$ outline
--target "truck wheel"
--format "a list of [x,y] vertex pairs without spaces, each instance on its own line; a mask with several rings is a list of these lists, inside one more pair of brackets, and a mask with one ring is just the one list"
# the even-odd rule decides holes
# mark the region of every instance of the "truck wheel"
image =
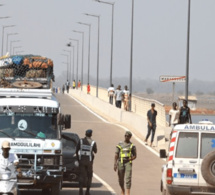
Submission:
[[54,184],[51,188],[51,195],[60,195],[61,183],[61,182]]
[[213,151],[209,153],[204,157],[201,167],[201,169],[202,175],[206,182],[214,186],[215,186],[215,151]]

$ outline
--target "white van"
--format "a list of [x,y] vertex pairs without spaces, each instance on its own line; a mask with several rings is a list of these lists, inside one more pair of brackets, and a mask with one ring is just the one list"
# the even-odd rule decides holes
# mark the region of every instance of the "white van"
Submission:
[[166,158],[166,165],[163,165],[162,170],[161,189],[162,195],[177,195],[181,194],[185,195],[190,194],[215,195],[215,125],[208,121],[204,121],[197,124],[189,124],[177,125],[174,127],[169,147],[168,156],[165,150],[160,150],[160,158]]

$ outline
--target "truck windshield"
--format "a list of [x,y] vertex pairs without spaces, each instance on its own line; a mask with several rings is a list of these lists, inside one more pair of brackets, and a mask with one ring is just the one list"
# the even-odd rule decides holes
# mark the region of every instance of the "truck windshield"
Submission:
[[26,113],[13,113],[9,114],[0,114],[1,119],[0,126],[0,137],[24,138],[50,139],[54,139],[58,138],[57,127],[56,119],[56,115],[40,113],[34,113],[30,114]]
[[201,158],[203,159],[205,156],[206,155],[210,152],[215,150],[215,134],[213,133],[202,133],[201,136]]
[[197,158],[198,156],[198,133],[192,133],[184,132],[180,132],[178,140],[177,148],[175,157],[178,158]]

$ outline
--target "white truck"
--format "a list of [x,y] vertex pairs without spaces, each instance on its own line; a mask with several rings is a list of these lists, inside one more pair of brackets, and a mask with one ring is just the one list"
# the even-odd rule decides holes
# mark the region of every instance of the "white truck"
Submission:
[[177,125],[174,127],[169,147],[168,155],[167,156],[165,150],[160,150],[160,158],[166,158],[166,164],[162,167],[161,190],[163,195],[189,195],[193,194],[204,195],[210,195],[215,194],[215,126],[212,122],[206,121],[202,121],[198,124],[185,124]]
[[[41,189],[45,192],[49,192],[53,195],[59,195],[61,187],[63,172],[61,131],[71,127],[71,115],[62,115],[60,112],[60,104],[53,93],[51,88],[53,76],[52,73],[52,66],[50,69],[49,65],[45,66],[45,58],[41,59],[38,55],[34,60],[30,60],[35,57],[31,55],[28,60],[30,65],[23,65],[21,62],[19,65],[13,64],[0,67],[0,77],[1,75],[0,89],[0,146],[3,141],[8,140],[11,145],[11,152],[17,154],[19,159],[19,163],[18,167],[20,171],[18,175],[18,184],[19,188],[32,189]],[[37,61],[38,57],[43,64],[42,68],[38,67],[32,68],[34,66],[33,62]],[[41,75],[36,77],[35,74]]]

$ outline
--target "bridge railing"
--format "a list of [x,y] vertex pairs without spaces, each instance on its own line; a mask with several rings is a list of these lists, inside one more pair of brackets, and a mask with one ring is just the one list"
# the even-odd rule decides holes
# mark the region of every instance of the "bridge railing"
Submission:
[[[141,117],[147,118],[147,111],[151,108],[151,104],[154,103],[155,103],[156,107],[154,108],[156,109],[158,113],[157,118],[157,123],[162,126],[165,127],[166,127],[166,117],[164,104],[163,104],[156,100],[143,98],[138,96],[132,95],[131,104],[132,106],[131,111],[137,114],[143,116]],[[107,89],[103,88],[99,88],[98,91],[98,98],[106,102],[109,102],[109,99]],[[95,96],[96,96],[96,88],[95,86],[91,86],[90,95]],[[85,85],[84,84],[82,89],[86,94],[87,92],[87,86]],[[123,106],[122,104],[122,108],[123,110]]]

